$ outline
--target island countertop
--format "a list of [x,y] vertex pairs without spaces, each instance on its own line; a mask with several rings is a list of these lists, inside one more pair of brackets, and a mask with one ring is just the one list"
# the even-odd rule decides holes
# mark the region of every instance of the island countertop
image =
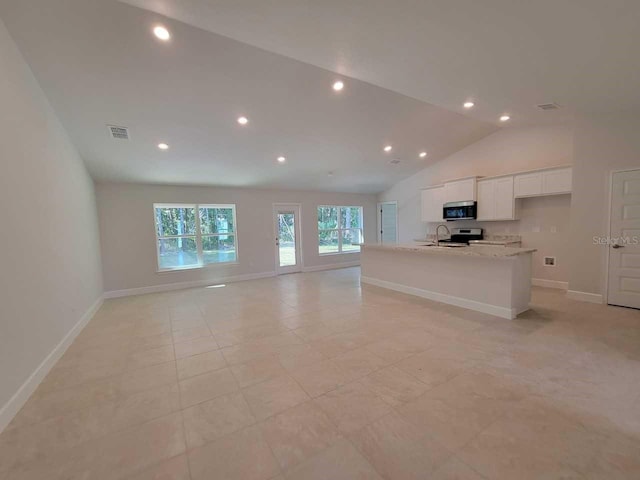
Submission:
[[416,244],[378,244],[369,243],[360,245],[362,248],[392,251],[407,252],[430,255],[468,256],[475,257],[498,258],[506,258],[533,253],[537,249],[529,248],[519,248],[489,245],[471,245],[463,247],[428,246]]

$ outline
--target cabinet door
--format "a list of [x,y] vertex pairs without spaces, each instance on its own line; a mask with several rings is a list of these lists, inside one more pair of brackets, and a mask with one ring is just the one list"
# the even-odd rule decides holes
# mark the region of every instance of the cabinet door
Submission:
[[517,175],[514,178],[514,187],[515,197],[522,197],[533,196],[542,194],[542,172],[535,172],[533,173]]
[[553,194],[570,193],[572,189],[572,168],[565,168],[546,171],[542,173],[542,190],[543,194]]
[[476,179],[474,178],[467,179],[446,183],[444,187],[444,203],[449,202],[468,201],[477,199],[476,192]]
[[495,179],[495,219],[506,220],[510,220],[515,218],[514,180],[514,177],[506,177]]
[[477,182],[477,201],[478,203],[477,220],[492,220],[495,218],[496,196],[496,180],[486,180]]
[[422,200],[422,221],[429,222],[437,222],[442,221],[442,211],[444,187],[436,187],[422,190],[421,194]]

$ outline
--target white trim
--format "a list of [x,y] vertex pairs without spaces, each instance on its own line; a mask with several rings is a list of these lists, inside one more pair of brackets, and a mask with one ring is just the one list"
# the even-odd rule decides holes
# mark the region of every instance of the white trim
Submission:
[[520,312],[528,310],[517,311],[514,307],[513,309],[493,305],[431,291],[407,286],[392,282],[377,279],[369,277],[361,276],[360,280],[361,282],[388,289],[433,300],[439,302],[457,306],[507,319],[515,319]]
[[550,280],[538,278],[532,278],[532,285],[535,286],[559,289],[568,290],[569,283],[565,281],[560,281]]
[[157,285],[112,291],[104,292],[104,298],[106,299],[145,294],[192,288],[209,285],[217,283],[228,283],[272,277],[276,275],[274,271],[266,272],[251,274],[246,274],[224,277],[214,278],[206,280],[200,280]]
[[570,299],[592,303],[600,304],[604,303],[604,299],[602,294],[597,294],[586,292],[572,290],[568,290],[566,296]]
[[104,297],[101,295],[89,308],[78,321],[57,345],[53,349],[7,402],[7,403],[0,408],[0,434],[20,410],[42,381],[52,368],[65,352],[78,335],[89,322],[102,305]]
[[329,264],[313,266],[308,267],[304,267],[302,271],[305,272],[311,272],[328,270],[344,268],[348,268],[358,266],[362,263],[358,260],[359,261],[346,262]]

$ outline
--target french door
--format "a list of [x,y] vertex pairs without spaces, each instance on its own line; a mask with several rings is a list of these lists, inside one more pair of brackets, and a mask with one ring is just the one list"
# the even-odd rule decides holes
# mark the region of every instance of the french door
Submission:
[[608,278],[608,296],[607,303],[640,309],[640,170],[612,173],[611,209],[610,220],[610,237],[607,245],[609,249]]
[[301,256],[301,245],[300,224],[301,210],[299,204],[274,204],[274,211],[275,243],[276,255],[276,273],[281,274],[298,272],[302,271]]

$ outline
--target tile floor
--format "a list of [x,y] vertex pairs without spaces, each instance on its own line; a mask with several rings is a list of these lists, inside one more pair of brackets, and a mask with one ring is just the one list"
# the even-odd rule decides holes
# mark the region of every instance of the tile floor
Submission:
[[534,289],[533,310],[513,322],[372,287],[360,288],[358,268],[230,284],[219,288],[202,288],[107,301],[61,359],[9,427],[0,436],[0,480],[76,480],[127,479],[135,480],[274,479],[510,479],[640,479],[640,311],[568,301],[558,290]]

